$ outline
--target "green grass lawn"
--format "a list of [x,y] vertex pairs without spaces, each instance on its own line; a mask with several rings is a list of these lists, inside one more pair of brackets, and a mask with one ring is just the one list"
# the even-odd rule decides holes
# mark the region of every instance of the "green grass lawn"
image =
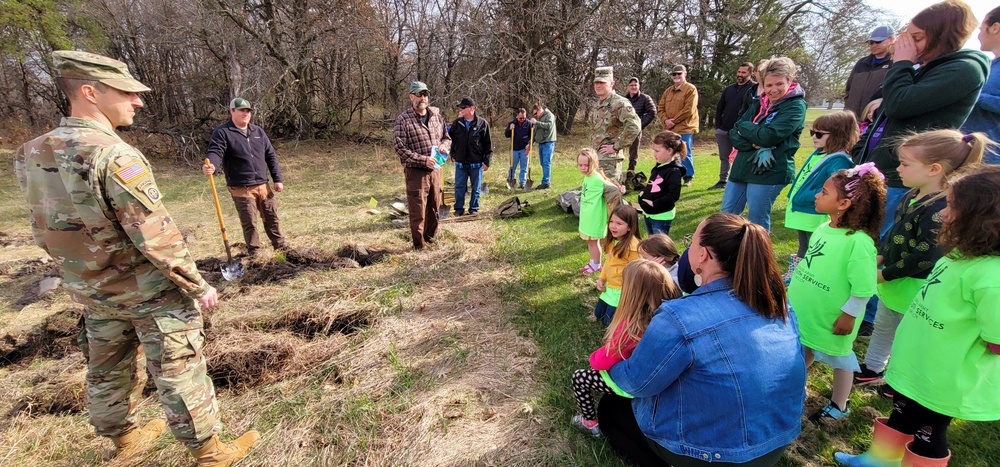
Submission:
[[[552,422],[555,437],[566,439],[570,446],[572,463],[579,465],[624,465],[604,440],[596,440],[574,429],[568,421],[578,411],[569,380],[574,370],[588,367],[588,354],[601,344],[604,329],[599,323],[588,320],[598,296],[592,278],[582,277],[578,270],[588,259],[586,246],[577,234],[577,218],[560,210],[553,201],[557,193],[579,186],[582,178],[575,166],[575,157],[586,142],[581,137],[559,137],[554,158],[553,190],[523,195],[537,206],[535,213],[528,217],[503,222],[499,246],[515,267],[505,295],[518,302],[520,313],[514,318],[541,347],[538,371],[546,385],[539,402]],[[803,434],[780,465],[833,465],[833,451],[847,449],[854,453],[865,449],[870,441],[871,419],[874,413],[888,414],[890,403],[870,391],[858,390],[851,397],[852,414],[848,420],[823,429],[805,425]],[[714,141],[706,131],[696,142],[694,187],[683,189],[670,237],[678,239],[693,232],[701,219],[720,210],[722,191],[706,189],[717,181],[719,159]],[[950,439],[955,459],[951,465],[985,466],[1000,463],[1000,423],[956,423],[952,425]],[[784,192],[778,198],[772,213],[772,237],[781,267],[797,246],[795,233],[782,227],[787,199]],[[832,372],[821,364],[810,368],[807,414],[827,402]],[[826,111],[809,110],[801,148],[796,157],[799,166],[813,150],[808,130],[810,122]],[[651,149],[643,148],[637,169],[647,173],[653,162]],[[493,186],[503,185],[492,177],[507,176],[505,166],[500,174],[486,176]],[[487,205],[499,202],[501,194],[498,189],[491,197]],[[855,349],[861,356],[867,343],[858,342]],[[635,202],[637,193],[629,193],[626,198]]]

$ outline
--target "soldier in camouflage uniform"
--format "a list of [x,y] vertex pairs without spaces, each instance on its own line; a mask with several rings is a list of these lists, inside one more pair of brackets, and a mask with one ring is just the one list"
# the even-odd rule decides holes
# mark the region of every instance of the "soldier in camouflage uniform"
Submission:
[[616,93],[614,88],[613,67],[600,67],[595,70],[594,89],[599,99],[598,104],[592,115],[592,146],[598,153],[600,166],[607,178],[622,184],[622,162],[625,158],[625,152],[641,132],[641,121],[628,99]]
[[15,170],[30,210],[34,240],[62,269],[64,286],[75,301],[86,305],[80,343],[88,364],[87,391],[90,418],[97,434],[113,439],[118,456],[131,456],[147,450],[166,427],[162,420],[153,420],[140,429],[134,412],[145,383],[145,367],[152,373],[172,434],[187,446],[200,465],[229,465],[244,456],[260,435],[252,430],[231,444],[221,444],[215,434],[219,430],[218,405],[202,352],[205,338],[200,310],[217,304],[217,291],[201,277],[180,233],[162,203],[162,196],[145,157],[115,134],[115,127],[131,125],[137,107],[143,106],[138,93],[151,90],[130,75],[125,63],[85,52],[56,51],[52,58],[58,72],[57,85],[70,101],[71,112],[56,129],[25,144],[14,155]]

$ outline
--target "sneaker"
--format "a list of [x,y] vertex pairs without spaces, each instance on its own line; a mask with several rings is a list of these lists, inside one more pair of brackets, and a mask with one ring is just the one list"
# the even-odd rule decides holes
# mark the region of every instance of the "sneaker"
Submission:
[[820,424],[820,419],[828,419],[837,420],[845,417],[851,413],[849,407],[841,411],[831,400],[825,407],[814,413],[809,417],[809,421],[815,424]]
[[538,190],[549,189],[551,185],[547,184],[541,184],[534,189]]
[[470,210],[468,213],[469,216],[474,216],[478,214],[478,210]]
[[463,211],[454,211],[453,215],[456,217],[460,217],[465,215],[465,212]]
[[589,420],[585,419],[580,415],[576,415],[572,417],[572,423],[577,427],[589,433],[593,436],[599,438],[601,437],[601,432],[599,428],[598,420]]
[[692,181],[692,177],[684,177],[683,180],[683,186],[687,187],[691,187],[693,182]]
[[590,275],[601,271],[602,267],[598,266],[600,267],[595,268],[590,264],[589,263],[580,269],[581,273],[585,275]]
[[886,384],[883,384],[878,387],[877,391],[880,396],[891,399],[894,399],[896,393],[890,385]]
[[519,189],[523,189],[524,187],[524,183],[519,183],[517,187]]
[[867,386],[880,383],[884,381],[884,371],[876,372],[870,369],[862,362],[860,372],[854,372],[853,384],[857,386]]
[[719,181],[714,185],[710,187],[709,186],[709,190],[714,190],[725,189],[727,182],[723,181]]
[[874,327],[873,323],[867,321],[863,321],[859,328],[858,337],[866,337],[870,338],[872,334]]

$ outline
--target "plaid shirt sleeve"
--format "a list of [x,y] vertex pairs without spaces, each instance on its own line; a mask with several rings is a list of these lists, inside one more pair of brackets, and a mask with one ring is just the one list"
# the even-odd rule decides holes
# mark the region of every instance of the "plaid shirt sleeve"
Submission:
[[426,168],[425,162],[430,156],[431,140],[425,131],[419,131],[421,125],[413,112],[408,110],[399,115],[395,122],[393,131],[394,149],[402,164],[407,167]]

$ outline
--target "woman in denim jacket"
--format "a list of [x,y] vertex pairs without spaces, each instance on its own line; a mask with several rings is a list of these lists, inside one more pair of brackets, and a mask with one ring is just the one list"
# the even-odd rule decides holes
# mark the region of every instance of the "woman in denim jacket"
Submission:
[[689,296],[665,302],[657,311],[631,358],[614,365],[609,372],[619,394],[629,394],[633,400],[613,394],[602,397],[598,411],[602,432],[621,456],[639,465],[712,466],[724,465],[773,466],[800,432],[805,393],[806,368],[794,317],[787,312],[785,292],[767,230],[736,215],[717,213],[699,224],[687,253],[699,288]]

